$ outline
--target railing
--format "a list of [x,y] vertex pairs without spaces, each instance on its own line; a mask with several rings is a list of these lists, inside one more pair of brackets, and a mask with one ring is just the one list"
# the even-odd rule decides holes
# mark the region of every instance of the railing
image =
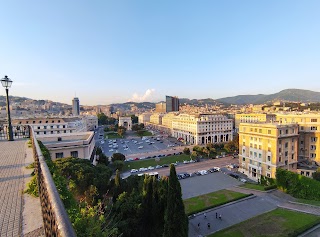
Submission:
[[[15,139],[26,138],[30,138],[30,126],[26,125],[14,125],[13,127],[12,125],[13,134],[13,138]],[[8,125],[0,125],[0,140],[8,140]]]
[[61,200],[58,192],[50,172],[35,136],[33,129],[29,127],[30,131],[35,163],[35,171],[38,176],[38,180],[39,194],[41,204],[43,219],[45,234],[46,236],[63,237],[75,237],[76,235],[74,231],[71,223],[67,213]]

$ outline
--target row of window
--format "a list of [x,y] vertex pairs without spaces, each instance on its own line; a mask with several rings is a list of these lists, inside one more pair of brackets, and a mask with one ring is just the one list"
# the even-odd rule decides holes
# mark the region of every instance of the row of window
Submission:
[[[78,151],[71,151],[71,157],[76,158],[78,158]],[[60,153],[55,153],[56,158],[63,158],[64,157],[64,153],[62,152],[58,152]]]
[[[51,131],[50,130],[50,134],[59,134],[62,133],[60,131],[56,131],[57,132],[55,133],[55,131]],[[43,134],[46,135],[47,133],[47,131],[43,131]],[[38,135],[42,132],[36,132],[37,136]],[[67,133],[66,129],[65,131],[64,129],[63,133]],[[72,133],[72,130],[70,130],[70,133]]]
[[[42,123],[41,119],[40,121],[37,121],[37,122],[41,124]],[[36,121],[32,121],[32,124],[35,124],[36,122]],[[55,123],[55,120],[52,120],[51,123]],[[47,121],[46,119],[45,123],[49,123],[48,119]],[[26,121],[26,124],[29,124],[29,121]],[[57,120],[58,123],[60,123],[60,120]],[[22,121],[20,121],[19,124],[22,124]]]
[[[46,128],[50,126],[45,126],[44,126],[43,125],[43,129],[48,129]],[[56,125],[56,128],[60,128],[60,125]],[[66,125],[62,125],[62,128],[66,128]],[[38,125],[37,129],[41,129],[40,125],[39,127]],[[53,126],[51,126],[50,127],[52,129],[55,127]]]

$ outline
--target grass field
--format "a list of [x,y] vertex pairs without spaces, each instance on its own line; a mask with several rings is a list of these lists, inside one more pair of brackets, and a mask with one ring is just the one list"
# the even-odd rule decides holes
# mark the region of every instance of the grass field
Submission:
[[136,135],[141,137],[146,136],[152,136],[153,134],[152,133],[148,131],[144,131],[143,133],[139,135],[136,133]]
[[264,186],[262,185],[256,184],[246,183],[242,185],[241,186],[241,187],[248,188],[248,189],[252,189],[261,191],[265,191]]
[[320,217],[314,215],[278,208],[277,209],[261,215],[252,218],[248,220],[208,236],[213,237],[238,237],[253,236],[251,237],[260,236],[268,237],[287,236],[296,236],[317,224],[320,223]]
[[105,137],[107,137],[109,139],[115,139],[122,138],[122,137],[118,135],[120,134],[113,132],[107,132],[109,133],[105,133]]
[[297,203],[298,202],[311,205],[320,206],[320,201],[312,200],[301,199],[297,199]]
[[190,156],[188,155],[183,154],[181,155],[177,155],[165,157],[161,157],[159,161],[156,161],[155,158],[152,158],[143,160],[127,162],[125,164],[124,170],[137,169],[144,167],[146,168],[150,166],[153,166],[173,163],[177,161],[181,162],[182,161],[186,160],[190,160]]
[[251,195],[235,192],[227,190],[221,190],[207,194],[191,198],[184,200],[185,210],[185,211],[188,215],[195,213],[227,203],[236,200],[246,197]]

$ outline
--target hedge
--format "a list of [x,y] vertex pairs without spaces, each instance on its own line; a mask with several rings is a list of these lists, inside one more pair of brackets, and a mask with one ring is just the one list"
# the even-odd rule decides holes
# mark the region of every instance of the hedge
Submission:
[[320,199],[320,182],[306,177],[296,173],[282,169],[278,168],[276,172],[277,186],[284,191],[294,197],[299,198],[310,200],[315,200],[319,201]]

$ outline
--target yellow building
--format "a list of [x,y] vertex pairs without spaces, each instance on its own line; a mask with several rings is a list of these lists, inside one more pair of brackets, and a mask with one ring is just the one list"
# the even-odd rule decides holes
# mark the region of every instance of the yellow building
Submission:
[[165,114],[162,118],[162,125],[170,129],[172,129],[172,125],[174,118],[179,114],[177,113],[172,112],[170,113]]
[[320,164],[320,114],[277,114],[277,120],[280,124],[295,123],[299,124],[299,136],[300,134],[299,140],[298,155],[300,160],[306,159],[310,161],[314,161]]
[[151,115],[150,118],[150,123],[153,124],[158,125],[162,125],[162,120],[163,114],[159,113],[155,113]]
[[276,115],[274,114],[253,113],[244,113],[242,114],[236,114],[235,117],[235,130],[238,131],[239,131],[239,127],[240,123],[246,123],[265,122],[272,122],[276,120]]
[[296,171],[298,159],[298,144],[299,136],[298,125],[296,124],[260,123],[241,123],[239,130],[239,171],[244,173],[250,178],[257,181],[263,176],[275,178],[276,168],[280,167],[288,170]]

